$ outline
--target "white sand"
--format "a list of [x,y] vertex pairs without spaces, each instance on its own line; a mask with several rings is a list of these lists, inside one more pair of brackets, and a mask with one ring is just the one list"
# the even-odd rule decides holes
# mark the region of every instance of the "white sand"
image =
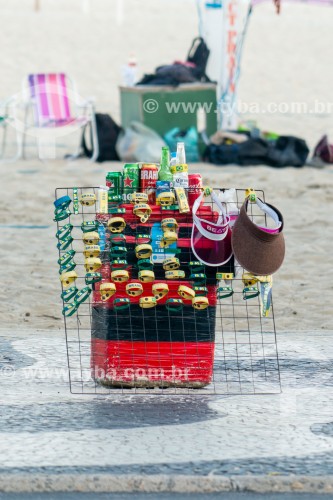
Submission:
[[[76,9],[81,3],[73,0],[42,1],[42,12],[32,13],[32,2],[0,0],[2,19],[0,38],[2,57],[0,96],[4,98],[19,91],[22,78],[31,71],[64,71],[74,77],[82,95],[95,95],[98,109],[119,118],[119,106],[117,86],[121,81],[121,66],[131,52],[136,54],[142,71],[151,71],[159,64],[184,56],[197,28],[195,2],[190,0],[124,0],[125,18],[123,25],[117,25],[116,2],[101,0],[94,2],[95,11],[89,16]],[[55,233],[55,225],[52,221],[54,187],[101,184],[107,171],[115,167],[111,164],[94,165],[85,160],[69,163],[62,160],[40,162],[36,157],[25,161],[1,164],[0,224],[45,225],[44,229],[29,229],[1,228],[2,240],[0,311],[2,326],[62,328],[62,322]],[[287,254],[283,268],[277,273],[274,286],[275,310],[278,330],[331,329],[333,289],[330,273],[333,263],[332,251],[333,167],[317,170],[312,168],[275,170],[267,167],[248,168],[222,167],[201,164],[191,169],[203,173],[209,183],[223,187],[257,187],[265,190],[267,200],[279,207],[284,214]],[[303,101],[311,104],[315,98],[326,102],[331,99],[332,73],[331,60],[333,9],[323,7],[296,5],[285,6],[281,18],[275,17],[271,4],[257,7],[254,13],[245,50],[239,95],[243,101]],[[304,137],[313,145],[324,131],[331,132],[333,141],[333,122],[330,115],[274,115],[254,116],[263,127],[282,133],[291,133]],[[60,158],[66,150],[63,146],[59,151]]]

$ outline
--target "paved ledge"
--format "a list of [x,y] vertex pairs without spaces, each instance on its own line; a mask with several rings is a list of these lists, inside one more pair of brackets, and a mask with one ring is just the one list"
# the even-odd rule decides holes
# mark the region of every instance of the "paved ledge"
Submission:
[[202,493],[236,492],[271,493],[317,493],[328,494],[333,493],[333,475],[327,476],[290,476],[286,477],[248,476],[192,476],[176,475],[172,477],[164,475],[145,476],[133,475],[87,474],[38,475],[25,474],[25,475],[0,474],[0,492],[7,493],[71,492],[92,493],[163,493]]

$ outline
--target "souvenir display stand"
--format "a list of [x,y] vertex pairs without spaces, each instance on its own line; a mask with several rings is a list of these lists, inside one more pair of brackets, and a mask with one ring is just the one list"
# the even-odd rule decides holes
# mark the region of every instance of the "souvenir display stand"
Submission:
[[[280,378],[271,288],[265,289],[269,277],[255,276],[245,272],[232,256],[224,265],[206,265],[194,255],[192,245],[193,215],[191,210],[181,213],[181,206],[174,200],[166,200],[164,204],[145,204],[141,193],[134,192],[125,200],[115,197],[101,212],[101,189],[96,187],[56,188],[55,214],[59,255],[59,271],[61,283],[71,393],[84,394],[247,394],[280,392]],[[202,219],[215,224],[217,216],[210,190],[206,190],[197,212]],[[255,203],[250,203],[248,213],[250,219],[265,226],[267,220]],[[249,191],[237,188],[234,192],[233,209],[240,209]],[[223,196],[227,189],[213,189],[217,197]],[[264,202],[264,192],[256,190],[256,194]],[[224,201],[227,212],[229,201]]]

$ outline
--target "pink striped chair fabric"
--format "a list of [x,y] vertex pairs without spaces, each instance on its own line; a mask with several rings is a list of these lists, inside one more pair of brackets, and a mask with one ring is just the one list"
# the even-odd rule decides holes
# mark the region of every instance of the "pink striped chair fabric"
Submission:
[[49,74],[32,74],[28,76],[30,92],[30,96],[32,100],[34,108],[35,125],[38,127],[57,127],[78,124],[82,125],[88,120],[83,117],[72,117],[70,109],[70,101],[68,93],[67,79],[65,74],[61,73],[51,73]]

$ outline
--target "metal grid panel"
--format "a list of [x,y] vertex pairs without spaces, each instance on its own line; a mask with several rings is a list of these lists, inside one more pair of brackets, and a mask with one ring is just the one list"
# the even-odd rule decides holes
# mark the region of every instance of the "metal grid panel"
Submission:
[[[102,385],[92,379],[91,362],[91,343],[93,308],[92,297],[81,305],[74,316],[64,318],[69,374],[70,391],[74,394],[122,394],[179,395],[194,394],[201,395],[218,394],[222,395],[279,393],[281,389],[273,303],[268,317],[261,317],[261,309],[259,297],[243,301],[243,288],[242,275],[244,270],[236,263],[234,270],[235,277],[232,281],[233,295],[227,298],[217,300],[216,308],[215,341],[211,347],[214,360],[211,382],[203,387],[166,387],[162,382],[153,387],[140,386],[131,388],[121,384],[116,387]],[[76,286],[80,289],[86,287],[81,222],[95,220],[96,208],[79,205],[79,213],[62,222],[57,222],[58,228],[69,222],[74,226],[72,232],[73,241],[70,248],[76,251],[75,258],[77,277]],[[259,224],[265,226],[267,221],[255,204],[251,204],[248,212],[250,217]],[[69,188],[56,188],[56,199],[68,194],[73,200],[73,190]],[[237,207],[240,208],[245,198],[245,189],[236,189]],[[94,192],[98,197],[98,188],[94,187],[78,188],[78,194]],[[185,337],[188,325],[182,313],[178,318]],[[114,326],[116,333],[123,320],[121,314],[117,314]],[[200,353],[198,353],[196,370],[200,372]],[[264,202],[264,192],[257,189],[257,194]],[[130,331],[136,334],[129,323]],[[131,312],[128,320],[131,324]],[[172,313],[168,313],[170,322]],[[140,312],[145,315],[145,309]],[[131,343],[135,346],[133,338]],[[64,252],[59,252],[59,257]],[[157,341],[156,348],[160,345]]]

